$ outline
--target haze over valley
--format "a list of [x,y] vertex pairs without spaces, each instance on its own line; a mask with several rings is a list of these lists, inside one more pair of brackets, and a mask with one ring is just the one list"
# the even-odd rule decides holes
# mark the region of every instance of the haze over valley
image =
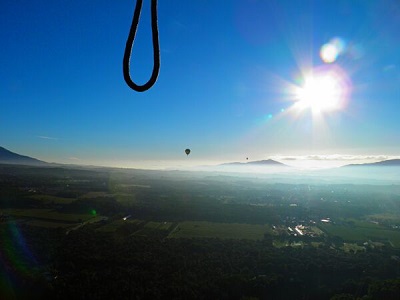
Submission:
[[348,166],[331,170],[304,172],[271,160],[218,165],[206,170],[151,170],[38,163],[35,159],[9,152],[2,148],[0,171],[0,227],[5,251],[2,257],[3,266],[0,290],[4,299],[23,299],[29,297],[96,299],[107,297],[130,298],[127,294],[146,299],[150,298],[201,299],[205,298],[224,299],[266,298],[283,299],[338,299],[334,297],[362,297],[395,299],[399,292],[400,248],[400,187],[397,177],[385,178],[376,175],[398,174],[399,166],[396,160],[367,165]]

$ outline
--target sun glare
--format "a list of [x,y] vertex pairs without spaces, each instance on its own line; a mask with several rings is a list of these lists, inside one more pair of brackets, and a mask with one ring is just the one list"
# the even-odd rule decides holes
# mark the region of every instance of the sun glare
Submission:
[[348,89],[346,83],[345,77],[335,69],[321,70],[317,69],[303,77],[303,84],[296,87],[295,95],[296,105],[298,108],[305,109],[310,109],[314,112],[327,112],[342,109],[344,106]]
[[311,76],[305,79],[305,83],[303,87],[299,89],[298,94],[298,98],[301,106],[309,107],[314,110],[323,111],[337,109],[341,92],[340,87],[334,78],[328,75],[325,76],[317,77]]

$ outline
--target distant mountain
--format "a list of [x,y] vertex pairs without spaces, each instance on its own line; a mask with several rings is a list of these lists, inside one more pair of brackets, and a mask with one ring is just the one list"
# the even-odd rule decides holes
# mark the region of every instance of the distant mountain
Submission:
[[0,147],[0,163],[3,164],[13,164],[24,165],[39,166],[43,166],[48,164],[48,163],[41,161],[37,159],[26,156],[21,155],[10,151],[2,147]]
[[384,167],[395,166],[400,167],[400,159],[390,159],[392,160],[387,160],[373,163],[357,164],[352,164],[344,166],[342,167],[380,167]]
[[355,182],[365,184],[399,184],[400,180],[400,159],[394,159],[378,162],[373,163],[357,164],[351,164],[347,165],[337,168],[319,171],[315,173],[321,178],[324,178],[328,180],[341,180],[344,182]]
[[246,164],[250,165],[267,166],[273,166],[288,167],[290,166],[286,166],[288,165],[269,159],[268,160],[254,161],[249,162]]
[[236,162],[220,164],[219,166],[254,166],[261,167],[265,166],[266,167],[270,166],[275,167],[290,167],[282,163],[269,159],[267,160],[254,161],[246,162]]

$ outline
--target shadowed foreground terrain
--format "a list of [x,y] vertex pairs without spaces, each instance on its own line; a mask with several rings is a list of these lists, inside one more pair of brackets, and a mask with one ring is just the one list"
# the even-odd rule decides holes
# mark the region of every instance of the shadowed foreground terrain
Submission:
[[398,299],[400,291],[400,185],[311,184],[284,184],[264,178],[236,176],[204,172],[152,171],[97,168],[38,167],[0,165],[0,219],[1,249],[0,290],[2,299],[168,299]]

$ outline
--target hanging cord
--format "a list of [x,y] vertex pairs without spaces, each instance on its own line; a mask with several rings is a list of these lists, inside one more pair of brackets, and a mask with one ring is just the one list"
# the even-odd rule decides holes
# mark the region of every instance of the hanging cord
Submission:
[[157,79],[159,73],[160,65],[160,53],[158,35],[157,12],[157,0],[151,0],[151,23],[152,31],[153,53],[153,70],[150,79],[146,83],[142,85],[138,85],[131,80],[130,71],[130,63],[131,53],[139,21],[142,4],[142,0],[137,0],[130,30],[126,44],[123,60],[123,73],[125,81],[129,87],[138,92],[143,92],[151,88],[155,83]]

